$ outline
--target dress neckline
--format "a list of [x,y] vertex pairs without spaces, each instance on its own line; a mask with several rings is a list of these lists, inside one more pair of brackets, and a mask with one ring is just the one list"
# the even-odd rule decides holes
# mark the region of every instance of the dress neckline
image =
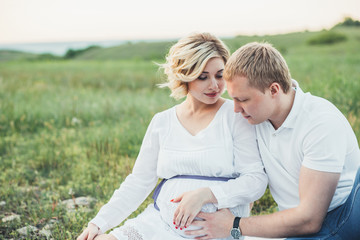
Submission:
[[194,135],[189,132],[182,124],[178,118],[176,111],[176,109],[177,105],[173,107],[173,115],[175,119],[175,121],[183,131],[185,131],[190,137],[194,137],[195,138],[203,134],[203,132],[207,131],[207,129],[210,129],[213,124],[214,126],[214,123],[218,117],[219,113],[223,109],[225,104],[227,104],[228,100],[226,98],[225,100],[221,106],[219,108],[215,114],[213,118],[207,126],[202,129]]

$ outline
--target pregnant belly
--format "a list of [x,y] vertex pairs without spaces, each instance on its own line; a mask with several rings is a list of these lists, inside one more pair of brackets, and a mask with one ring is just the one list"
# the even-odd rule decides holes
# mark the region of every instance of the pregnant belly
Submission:
[[[184,230],[176,229],[174,228],[173,221],[174,213],[179,203],[172,203],[171,200],[183,193],[189,191],[204,187],[209,187],[215,184],[223,183],[220,181],[215,181],[192,179],[171,179],[165,182],[158,196],[157,200],[157,204],[160,210],[160,214],[162,218],[171,228],[183,237],[192,238],[197,236],[190,237],[190,236],[184,234]],[[234,215],[239,216],[249,216],[249,205],[240,205],[230,209]],[[210,204],[206,204],[202,207],[201,211],[210,213],[218,210],[216,204]],[[196,229],[196,226],[191,226],[186,230],[191,230]]]

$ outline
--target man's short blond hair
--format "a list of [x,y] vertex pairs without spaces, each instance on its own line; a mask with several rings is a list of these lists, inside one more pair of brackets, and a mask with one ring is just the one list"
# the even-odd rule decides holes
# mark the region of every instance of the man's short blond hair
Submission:
[[291,86],[291,75],[286,62],[278,50],[276,50],[270,43],[263,43],[253,42],[245,45],[240,48],[231,56],[226,64],[224,74],[224,78],[226,81],[230,81],[236,76],[243,76],[247,78],[250,86],[258,89],[263,92],[273,83],[278,82],[285,94],[288,92]]
[[164,72],[167,76],[167,82],[159,85],[161,87],[169,87],[171,91],[171,96],[176,99],[180,99],[188,94],[188,83],[198,78],[203,71],[207,63],[211,58],[218,57],[222,58],[225,65],[230,55],[229,51],[225,44],[217,37],[209,33],[194,33],[179,40],[176,44],[172,46],[166,58],[166,62],[159,66],[164,69]]

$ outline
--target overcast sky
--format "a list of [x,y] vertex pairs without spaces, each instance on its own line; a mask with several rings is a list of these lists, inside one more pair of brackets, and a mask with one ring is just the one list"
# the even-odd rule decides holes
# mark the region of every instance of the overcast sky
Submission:
[[176,1],[170,0],[21,0],[0,0],[0,43],[56,42],[65,41],[88,41],[178,38],[194,31],[206,31],[211,32],[221,37],[239,35],[254,35],[275,34],[307,30],[314,31],[331,27],[347,16],[360,20],[360,0],[223,0],[180,0]]

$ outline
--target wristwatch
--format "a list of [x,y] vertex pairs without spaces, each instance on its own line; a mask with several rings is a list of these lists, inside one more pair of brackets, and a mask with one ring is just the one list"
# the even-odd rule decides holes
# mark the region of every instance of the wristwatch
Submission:
[[240,221],[241,217],[235,217],[233,224],[233,227],[230,233],[234,240],[235,239],[240,239],[241,235],[242,236],[239,226]]

